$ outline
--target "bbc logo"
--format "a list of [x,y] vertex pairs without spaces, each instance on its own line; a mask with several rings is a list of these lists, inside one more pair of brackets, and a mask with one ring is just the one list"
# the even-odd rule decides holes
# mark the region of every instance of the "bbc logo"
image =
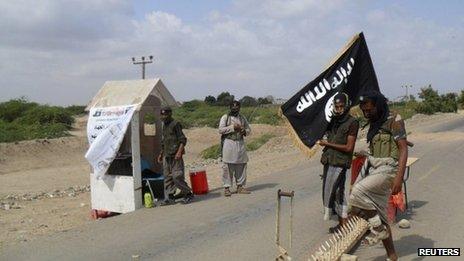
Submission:
[[418,256],[460,256],[460,248],[418,248]]

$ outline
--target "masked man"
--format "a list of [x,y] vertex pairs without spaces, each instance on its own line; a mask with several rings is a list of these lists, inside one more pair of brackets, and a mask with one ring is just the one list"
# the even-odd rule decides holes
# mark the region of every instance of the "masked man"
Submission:
[[356,182],[353,186],[349,201],[352,207],[351,214],[364,218],[370,222],[370,232],[364,240],[364,244],[375,244],[380,241],[382,241],[386,250],[389,260],[394,261],[398,259],[392,240],[391,230],[388,224],[386,212],[388,200],[391,194],[395,195],[399,193],[402,188],[403,176],[405,171],[408,154],[406,130],[405,129],[404,122],[398,114],[390,113],[386,98],[381,93],[374,91],[370,91],[360,96],[360,106],[365,118],[368,120],[369,128],[367,135],[367,141],[369,144],[369,153]]
[[163,205],[167,205],[175,203],[174,195],[177,189],[179,189],[183,198],[182,203],[186,204],[191,202],[193,198],[193,193],[185,180],[183,156],[186,150],[184,150],[187,140],[182,130],[181,124],[172,118],[172,111],[170,107],[165,107],[161,109],[161,118],[163,122],[162,129],[162,150],[158,157],[158,162],[163,164],[163,174],[165,178],[165,191],[168,197],[163,203]]
[[326,133],[328,139],[319,141],[319,145],[324,146],[321,162],[323,165],[323,191],[324,220],[329,220],[333,213],[337,213],[339,224],[329,229],[329,232],[333,233],[342,225],[346,222],[348,215],[348,206],[347,202],[348,194],[345,185],[347,171],[350,167],[356,140],[359,124],[357,120],[349,114],[350,102],[348,95],[344,93],[339,93],[334,97],[333,108],[333,116]]
[[246,171],[248,159],[244,138],[246,136],[250,134],[251,130],[246,118],[240,115],[240,102],[234,100],[230,105],[230,112],[221,117],[219,127],[219,132],[221,135],[223,170],[223,177],[224,195],[227,197],[231,196],[230,188],[232,185],[234,176],[237,186],[237,193],[242,194],[250,194],[250,192],[245,188],[247,175]]

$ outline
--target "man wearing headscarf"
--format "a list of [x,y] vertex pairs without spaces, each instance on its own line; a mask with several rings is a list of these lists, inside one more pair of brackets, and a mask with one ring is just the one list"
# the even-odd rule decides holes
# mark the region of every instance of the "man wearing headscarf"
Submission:
[[240,113],[240,101],[233,101],[230,105],[230,112],[221,117],[219,127],[219,132],[221,135],[221,147],[223,166],[223,178],[224,194],[227,198],[232,195],[230,189],[232,185],[234,177],[237,185],[237,194],[250,194],[250,192],[245,188],[247,176],[246,172],[248,159],[244,137],[250,134],[251,130],[248,121]]
[[329,232],[333,233],[343,225],[345,224],[348,216],[348,206],[347,201],[348,195],[345,189],[345,184],[346,180],[351,180],[346,178],[347,171],[350,167],[359,126],[359,122],[354,117],[349,114],[350,106],[350,101],[348,95],[342,92],[335,95],[333,102],[333,117],[326,132],[327,140],[321,140],[317,143],[324,147],[321,162],[323,165],[323,187],[322,192],[324,211],[324,220],[329,220],[333,213],[337,213],[339,224],[329,229]]
[[191,202],[193,198],[193,194],[185,179],[183,155],[185,152],[185,147],[187,140],[182,130],[182,127],[180,123],[172,118],[172,109],[169,107],[163,107],[160,113],[163,124],[162,127],[162,150],[158,157],[158,162],[163,164],[163,174],[165,178],[165,191],[168,197],[162,204],[167,205],[175,203],[175,196],[176,189],[180,189],[183,199],[182,203],[186,204]]
[[397,260],[398,258],[394,248],[390,227],[389,227],[386,214],[388,200],[390,196],[398,194],[402,188],[403,176],[405,171],[408,154],[406,130],[405,129],[404,122],[399,115],[389,111],[387,100],[382,94],[376,91],[371,91],[360,95],[360,106],[365,118],[368,120],[369,128],[367,135],[367,141],[369,144],[369,153],[356,182],[353,186],[349,201],[352,208],[351,214],[364,218],[369,221],[370,227],[370,232],[364,240],[364,243],[372,245],[382,241],[386,250],[389,260]]

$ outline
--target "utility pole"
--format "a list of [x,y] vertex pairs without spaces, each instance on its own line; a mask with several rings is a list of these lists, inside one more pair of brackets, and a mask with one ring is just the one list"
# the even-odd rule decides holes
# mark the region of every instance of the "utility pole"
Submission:
[[142,56],[140,60],[138,61],[136,61],[135,57],[132,57],[132,61],[134,65],[142,65],[142,79],[145,79],[145,65],[153,62],[153,57],[151,54],[146,61],[145,56]]
[[402,85],[401,87],[406,89],[406,97],[407,101],[410,101],[409,90],[410,87],[412,90],[412,85]]

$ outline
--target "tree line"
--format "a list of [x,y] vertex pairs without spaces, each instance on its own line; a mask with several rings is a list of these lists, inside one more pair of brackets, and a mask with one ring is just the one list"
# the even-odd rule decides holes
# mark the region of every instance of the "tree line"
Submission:
[[[209,105],[216,106],[228,106],[235,98],[236,97],[228,92],[222,92],[216,97],[209,95],[205,97],[204,102]],[[249,107],[268,104],[272,104],[274,102],[274,98],[271,96],[255,98],[250,96],[244,96],[239,100],[241,104],[241,106],[245,107]]]
[[438,112],[457,112],[459,107],[464,108],[464,90],[461,90],[460,94],[455,93],[451,93],[439,94],[437,90],[433,89],[431,85],[422,88],[418,96],[422,100],[416,104],[415,108],[416,112],[426,114],[432,114]]

